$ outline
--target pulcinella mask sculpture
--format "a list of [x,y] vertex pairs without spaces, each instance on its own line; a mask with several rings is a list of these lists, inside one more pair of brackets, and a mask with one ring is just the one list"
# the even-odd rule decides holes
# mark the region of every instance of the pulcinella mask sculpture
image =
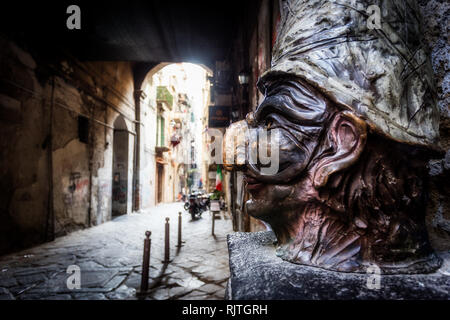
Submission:
[[[426,163],[430,157],[440,153],[438,126],[439,119],[430,64],[421,41],[422,32],[417,5],[414,1],[354,0],[292,0],[283,1],[277,39],[273,52],[272,67],[259,79],[258,86],[266,99],[244,120],[230,125],[224,140],[224,168],[243,170],[251,198],[246,204],[247,213],[270,224],[278,240],[277,255],[290,262],[346,272],[364,272],[374,263],[386,274],[432,272],[442,264],[430,246],[425,225],[426,197]],[[252,128],[280,133],[263,147],[278,146],[278,171],[273,174],[262,173],[262,163],[249,161],[250,149],[255,148],[250,132]],[[366,8],[376,4],[382,16],[379,28],[370,28]]]

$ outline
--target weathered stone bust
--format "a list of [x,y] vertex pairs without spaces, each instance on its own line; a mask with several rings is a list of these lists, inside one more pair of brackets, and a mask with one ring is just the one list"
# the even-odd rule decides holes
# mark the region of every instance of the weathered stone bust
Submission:
[[[436,104],[431,68],[421,40],[420,18],[415,1],[351,0],[328,1],[324,0],[293,0],[283,2],[277,40],[273,51],[272,66],[260,79],[258,85],[265,97],[254,113],[249,114],[246,120],[233,124],[227,131],[224,148],[226,155],[242,151],[248,156],[250,146],[242,128],[278,129],[280,133],[276,142],[279,147],[279,171],[275,174],[263,174],[259,164],[246,161],[240,165],[225,163],[226,168],[234,167],[244,171],[251,199],[246,203],[247,213],[270,224],[278,240],[278,256],[290,262],[346,272],[365,272],[370,265],[375,264],[385,273],[426,273],[436,269],[442,264],[430,246],[425,225],[426,196],[426,164],[429,157],[440,150],[438,128],[439,115]],[[367,7],[377,4],[382,15],[379,28],[369,29]],[[229,143],[237,138],[237,146]]]

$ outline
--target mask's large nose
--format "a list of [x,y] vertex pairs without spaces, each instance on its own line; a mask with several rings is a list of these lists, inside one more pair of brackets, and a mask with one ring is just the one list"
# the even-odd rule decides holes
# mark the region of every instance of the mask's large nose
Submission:
[[226,130],[223,142],[223,158],[224,168],[229,171],[233,169],[238,170],[243,170],[247,162],[247,151],[248,147],[250,130],[249,123],[253,124],[254,120],[253,117],[253,113],[248,113],[246,120],[242,120],[234,123]]

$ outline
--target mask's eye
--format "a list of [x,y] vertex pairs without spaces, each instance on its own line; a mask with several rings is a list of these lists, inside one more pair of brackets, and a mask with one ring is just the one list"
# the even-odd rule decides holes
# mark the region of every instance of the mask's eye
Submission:
[[265,120],[265,126],[264,126],[266,130],[270,130],[272,128],[273,124],[273,119],[271,117],[267,117]]
[[263,121],[263,125],[264,129],[268,130],[277,128],[281,128],[280,127],[283,122],[282,121],[282,116],[276,113],[270,113],[265,117]]

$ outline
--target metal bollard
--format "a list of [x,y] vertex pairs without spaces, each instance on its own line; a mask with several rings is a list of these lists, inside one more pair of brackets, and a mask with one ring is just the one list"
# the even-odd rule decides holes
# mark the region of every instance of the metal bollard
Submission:
[[151,239],[150,238],[151,234],[150,230],[145,232],[146,238],[144,241],[143,263],[142,266],[141,286],[140,289],[141,292],[146,292],[148,289],[149,274],[150,256]]
[[170,261],[170,234],[169,219],[170,218],[166,217],[165,232],[165,257],[163,262],[165,263],[169,263]]
[[178,242],[177,247],[179,247],[179,249],[182,245],[182,214],[183,213],[179,212],[178,225]]
[[215,222],[215,211],[212,211],[212,233],[211,233],[214,237]]
[[214,200],[212,201],[211,202],[210,212],[212,215],[212,226],[211,233],[214,237],[215,236],[214,232],[215,228],[215,222],[216,214],[220,214],[220,206],[218,201]]

